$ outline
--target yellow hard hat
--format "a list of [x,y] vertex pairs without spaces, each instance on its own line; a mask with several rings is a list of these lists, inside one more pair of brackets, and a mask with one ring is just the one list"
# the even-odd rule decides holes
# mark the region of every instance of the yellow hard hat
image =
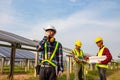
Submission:
[[75,45],[80,46],[82,46],[82,42],[80,40],[76,40],[75,43]]
[[103,40],[101,37],[97,37],[95,40],[96,43],[100,41],[104,41]]

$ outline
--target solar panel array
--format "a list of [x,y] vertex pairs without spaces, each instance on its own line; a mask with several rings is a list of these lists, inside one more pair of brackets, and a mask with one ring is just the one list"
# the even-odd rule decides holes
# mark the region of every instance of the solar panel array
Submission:
[[33,40],[28,39],[21,36],[19,36],[15,34],[8,32],[0,30],[0,41],[3,41],[11,43],[18,43],[22,45],[32,46],[33,47],[37,47],[35,46],[39,43],[33,41]]
[[[35,59],[35,53],[25,50],[16,49],[16,53],[15,58],[18,59]],[[10,58],[11,52],[11,48],[3,47],[0,46],[0,56],[3,57]]]

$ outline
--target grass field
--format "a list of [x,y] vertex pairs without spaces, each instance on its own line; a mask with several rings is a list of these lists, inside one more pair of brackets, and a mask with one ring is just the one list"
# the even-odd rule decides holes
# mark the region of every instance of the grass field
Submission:
[[[114,70],[107,70],[107,80],[120,80],[120,69],[116,69]],[[88,71],[88,73],[86,77],[86,80],[99,80],[99,78],[97,70],[95,71]],[[58,79],[60,80],[66,80],[66,75],[65,74]],[[71,74],[70,76],[70,80],[74,80],[74,74]]]
[[[17,66],[15,68],[14,75],[15,73],[14,78],[14,80],[39,80],[37,76],[37,78],[33,77],[33,73],[34,73],[33,69],[30,69],[30,71],[26,72],[23,70],[25,69]],[[112,70],[108,69],[107,72],[107,80],[120,80],[120,76],[119,78],[120,74],[120,69],[114,69]],[[86,80],[99,80],[98,74],[97,70],[91,71],[89,70],[86,78],[88,79]],[[0,80],[7,80],[7,77],[9,73],[9,71],[8,67],[4,67],[4,73],[2,74],[0,74]],[[61,77],[60,76],[58,80],[66,80],[66,74],[65,71]],[[70,80],[74,80],[74,74],[72,74],[74,73],[70,74]]]

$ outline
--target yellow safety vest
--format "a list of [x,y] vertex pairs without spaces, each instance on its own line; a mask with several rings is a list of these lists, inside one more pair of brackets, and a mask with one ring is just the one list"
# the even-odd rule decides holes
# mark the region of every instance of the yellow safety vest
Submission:
[[58,42],[57,42],[54,50],[50,58],[51,59],[47,59],[47,43],[44,44],[45,52],[45,57],[44,61],[43,59],[41,63],[47,62],[53,66],[54,66],[55,68],[56,64],[52,62],[53,57],[54,57],[58,47]]
[[83,51],[81,49],[79,53],[75,48],[74,50],[72,50],[75,54],[77,57],[82,57],[83,59]]
[[[96,65],[97,67],[108,68],[108,65],[106,64],[99,64],[97,63]],[[103,47],[103,48],[99,50],[98,55],[98,56],[102,56],[103,52],[105,47]]]
[[[75,57],[79,58],[79,57],[83,58],[84,57],[83,52],[80,48],[80,52],[79,52],[75,49],[71,51],[73,51],[74,52],[75,56]],[[75,64],[77,62],[72,63]]]
[[[76,57],[80,58],[78,57],[84,58],[84,55],[82,50],[80,48],[80,52],[79,52],[75,49],[73,50],[71,50],[75,53]],[[82,63],[81,64],[84,70],[82,71],[84,71],[83,74],[87,74],[88,72],[86,66],[86,64]],[[75,62],[72,64],[75,65],[77,63]]]

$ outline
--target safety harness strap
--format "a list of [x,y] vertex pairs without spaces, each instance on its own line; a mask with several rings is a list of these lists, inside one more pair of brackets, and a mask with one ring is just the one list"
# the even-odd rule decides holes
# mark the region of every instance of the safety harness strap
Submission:
[[47,51],[47,43],[46,41],[44,45],[45,51],[45,61],[47,58],[47,53],[46,55]]
[[56,52],[58,47],[58,43],[57,41],[55,48],[51,57],[50,58],[50,62],[52,60],[55,55]]
[[55,67],[57,65],[53,63],[52,60],[55,55],[56,52],[58,47],[59,42],[57,42],[54,50],[49,60],[47,57],[47,43],[44,44],[45,50],[45,58],[42,62],[42,63],[47,62],[51,64],[51,65]]

